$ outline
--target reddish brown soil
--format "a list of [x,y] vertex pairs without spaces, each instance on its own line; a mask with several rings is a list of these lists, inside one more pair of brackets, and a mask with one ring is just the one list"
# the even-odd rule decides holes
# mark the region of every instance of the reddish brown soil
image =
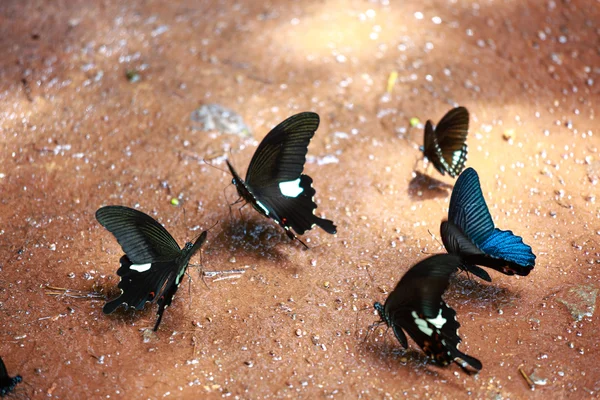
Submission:
[[[26,381],[17,391],[33,398],[218,398],[400,398],[572,398],[597,397],[600,390],[598,318],[593,309],[576,322],[563,302],[582,303],[581,292],[595,300],[600,275],[599,138],[595,113],[600,88],[600,4],[597,0],[395,1],[255,1],[37,1],[3,0],[0,4],[0,185],[1,193],[0,352],[11,373],[21,373]],[[464,351],[484,362],[483,371],[468,377],[456,365],[443,369],[429,363],[414,343],[406,354],[389,331],[378,327],[365,342],[367,327],[378,319],[371,308],[424,253],[442,251],[434,238],[447,211],[449,190],[433,189],[412,175],[423,130],[408,127],[410,117],[438,120],[455,103],[471,110],[468,165],[476,168],[497,226],[520,234],[538,255],[536,269],[527,277],[511,277],[492,272],[493,284],[456,277],[445,298],[458,312]],[[218,221],[201,257],[206,270],[248,268],[240,279],[203,283],[192,268],[193,283],[184,282],[155,337],[144,343],[142,329],[153,326],[156,308],[102,315],[103,299],[58,297],[47,294],[46,285],[116,296],[119,245],[94,219],[95,209],[106,204],[125,204],[156,215],[182,244]],[[310,147],[306,170],[314,179],[320,211],[339,225],[336,237],[315,229],[304,236],[311,250],[289,241],[278,226],[246,207],[242,218],[226,206],[236,197],[228,175],[197,160],[230,154],[242,175],[258,141],[279,121],[301,110],[318,111],[323,121]],[[218,103],[238,111],[254,131],[254,140],[192,130],[189,117],[193,110],[204,103]],[[517,368],[547,381],[531,390]],[[400,74],[390,95],[385,92],[391,71]],[[141,81],[133,84],[124,77],[128,70],[139,70]],[[318,165],[326,156],[335,156],[340,162]],[[180,207],[171,206],[169,199],[180,196]],[[454,183],[432,171],[431,177]],[[513,142],[502,139],[512,129]]]

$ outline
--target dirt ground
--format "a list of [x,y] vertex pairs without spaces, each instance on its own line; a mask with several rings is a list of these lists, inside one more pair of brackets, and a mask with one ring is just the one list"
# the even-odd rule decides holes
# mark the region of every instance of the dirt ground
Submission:
[[[0,352],[10,372],[24,376],[16,395],[34,398],[364,398],[598,398],[600,391],[598,315],[594,314],[600,274],[600,138],[595,115],[600,89],[600,1],[592,0],[283,1],[31,0],[0,1],[0,320]],[[537,254],[537,265],[528,277],[508,277],[492,271],[492,284],[457,276],[444,297],[457,312],[463,351],[483,361],[480,374],[468,377],[455,365],[441,369],[429,362],[413,342],[407,352],[382,325],[366,338],[369,326],[378,320],[371,305],[384,299],[407,269],[427,254],[444,251],[437,240],[440,222],[447,214],[450,189],[414,171],[423,128],[409,125],[410,118],[438,121],[449,108],[460,103],[471,111],[468,164],[477,170],[496,225],[521,235]],[[191,282],[184,280],[155,337],[142,333],[155,322],[156,306],[103,316],[103,303],[118,294],[116,269],[122,252],[115,239],[93,219],[96,209],[111,203],[139,208],[161,220],[181,245],[215,224],[200,260],[206,270],[245,269],[240,278],[202,282],[198,268],[190,268]],[[259,140],[282,119],[305,109],[320,113],[321,124],[310,146],[305,171],[313,177],[320,212],[339,226],[335,237],[315,228],[302,237],[312,249],[290,241],[279,227],[248,207],[230,213],[228,205],[237,198],[229,175],[200,161],[205,157],[222,170],[227,156],[243,175]],[[253,130],[251,138],[194,129],[189,117],[200,105],[218,103],[239,113]],[[430,177],[450,185],[455,181],[430,170]],[[518,368],[536,382],[532,391]]]

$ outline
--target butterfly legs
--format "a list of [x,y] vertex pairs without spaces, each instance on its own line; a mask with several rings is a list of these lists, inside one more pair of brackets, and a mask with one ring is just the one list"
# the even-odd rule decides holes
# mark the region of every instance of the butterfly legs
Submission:
[[286,227],[284,227],[285,232],[288,237],[292,240],[296,240],[300,242],[305,248],[306,249],[310,249],[309,247],[288,228]]

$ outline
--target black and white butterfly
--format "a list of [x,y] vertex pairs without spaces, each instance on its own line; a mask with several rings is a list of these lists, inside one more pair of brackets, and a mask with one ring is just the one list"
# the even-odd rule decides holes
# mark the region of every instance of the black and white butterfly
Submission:
[[122,278],[118,286],[121,290],[121,295],[117,298],[106,303],[102,310],[106,314],[110,314],[122,304],[142,310],[146,302],[156,301],[158,305],[158,318],[154,327],[154,332],[158,329],[164,310],[171,304],[172,300],[185,273],[191,258],[200,248],[206,239],[208,233],[204,230],[195,243],[187,242],[182,250],[175,240],[164,227],[153,218],[142,212],[124,206],[107,206],[99,209],[96,213],[96,220],[114,235],[125,253],[120,260],[120,267],[116,273]]
[[492,268],[507,275],[515,275],[527,276],[534,267],[536,257],[530,246],[524,243],[522,238],[509,231],[503,231],[495,227],[481,190],[479,178],[477,172],[471,168],[467,168],[459,177],[454,186],[449,205],[448,220],[441,223],[441,237],[445,247],[449,253],[458,255],[463,258],[462,269],[472,273],[482,279],[491,282],[491,278],[487,272],[476,265],[480,265]]
[[461,262],[460,256],[445,254],[440,254],[429,257],[413,266],[401,279],[394,290],[390,294],[384,304],[377,302],[373,305],[380,317],[393,331],[397,339],[404,348],[408,347],[407,338],[405,332],[421,347],[425,353],[439,364],[444,366],[456,361],[466,372],[471,372],[468,367],[478,371],[483,367],[480,361],[459,351],[458,346],[461,340],[457,333],[460,325],[456,319],[456,312],[442,300],[442,296],[448,286],[450,276],[454,274]]
[[21,383],[23,378],[19,375],[13,377],[9,376],[5,364],[0,356],[0,397],[3,397],[7,395],[12,391],[13,391],[17,384]]
[[467,157],[467,146],[466,142],[469,126],[469,115],[468,110],[464,107],[457,107],[447,112],[444,116],[434,128],[430,119],[426,123],[424,133],[424,144],[421,149],[425,156],[443,176],[446,172],[452,177],[456,177],[463,170]]
[[241,179],[228,160],[227,164],[233,177],[232,182],[235,186],[239,195],[245,202],[249,203],[260,213],[274,220],[283,228],[290,239],[296,239],[306,246],[292,231],[300,236],[317,225],[330,234],[336,234],[336,227],[332,221],[315,216],[317,206],[314,200],[315,190],[312,186],[312,178],[302,173],[310,140],[314,136],[319,124],[319,115],[311,112],[303,112],[290,117],[272,129],[262,141],[255,152],[247,171],[245,180]]

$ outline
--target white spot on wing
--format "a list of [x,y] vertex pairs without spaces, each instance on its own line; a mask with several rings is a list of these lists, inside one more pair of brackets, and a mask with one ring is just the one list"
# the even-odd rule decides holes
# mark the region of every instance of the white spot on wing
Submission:
[[287,197],[291,197],[295,198],[296,197],[302,193],[304,189],[300,187],[300,178],[297,179],[293,181],[280,182],[279,185],[280,190],[283,195]]
[[435,319],[427,319],[430,323],[436,327],[436,328],[441,329],[442,327],[447,321],[446,319],[442,317],[442,309],[440,309],[438,315]]
[[417,313],[413,311],[411,313],[418,328],[420,330],[428,336],[432,336],[433,331],[428,325],[426,320],[419,318],[418,314]]
[[256,203],[264,212],[267,216],[269,215],[269,211],[268,210],[262,203],[257,200]]
[[458,163],[461,159],[462,157],[463,151],[461,148],[461,150],[454,152],[452,160],[453,165],[454,164]]
[[152,264],[150,263],[146,263],[148,264],[132,264],[130,267],[130,269],[141,273],[142,272],[148,271],[151,267]]
[[[180,283],[181,279],[185,274],[186,268],[182,268],[182,269],[178,275],[177,275],[175,283],[178,286]],[[173,297],[174,299],[174,296]]]

